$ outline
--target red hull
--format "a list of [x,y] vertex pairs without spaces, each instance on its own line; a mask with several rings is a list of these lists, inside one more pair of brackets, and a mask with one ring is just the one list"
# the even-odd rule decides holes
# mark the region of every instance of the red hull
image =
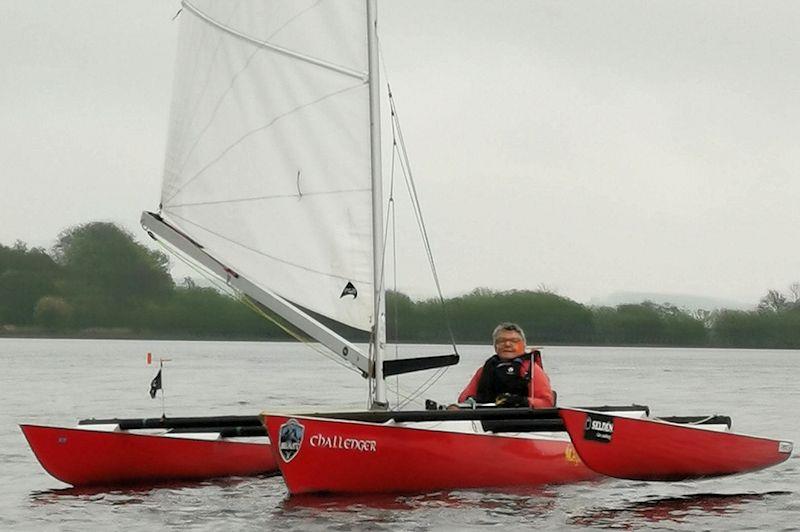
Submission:
[[598,473],[624,479],[669,481],[729,475],[762,469],[785,461],[791,454],[792,443],[788,442],[705,429],[653,420],[608,416],[598,413],[572,409],[560,409],[560,414],[579,455],[586,465]]
[[77,487],[163,482],[177,480],[196,480],[229,476],[252,476],[276,471],[277,467],[268,444],[215,440],[211,441],[138,434],[30,425],[20,425],[31,448],[44,469],[55,478]]
[[[264,419],[276,461],[291,494],[316,493],[362,493],[423,492],[444,489],[509,487],[577,482],[599,476],[582,464],[568,441],[523,438],[486,434],[460,433],[418,428],[296,416],[291,417],[265,414]],[[280,442],[281,427],[290,419],[296,420],[302,428],[298,449],[288,460],[274,442]]]

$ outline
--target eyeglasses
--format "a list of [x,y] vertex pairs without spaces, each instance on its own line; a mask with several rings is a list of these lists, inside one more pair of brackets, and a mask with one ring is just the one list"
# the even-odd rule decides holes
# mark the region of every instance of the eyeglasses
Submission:
[[520,338],[498,338],[495,342],[496,345],[498,345],[506,343],[510,343],[514,344],[521,343],[524,341]]

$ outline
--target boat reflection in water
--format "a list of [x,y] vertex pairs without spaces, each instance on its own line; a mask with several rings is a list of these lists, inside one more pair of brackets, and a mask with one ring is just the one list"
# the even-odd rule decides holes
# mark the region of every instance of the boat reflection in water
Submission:
[[308,494],[287,497],[282,501],[280,509],[276,515],[280,517],[291,518],[357,514],[362,517],[374,511],[376,519],[386,520],[386,512],[398,512],[395,517],[400,520],[413,521],[416,515],[428,516],[431,511],[483,512],[505,514],[509,513],[536,516],[540,519],[552,514],[556,509],[558,502],[558,491],[551,487],[536,487],[532,488],[505,488],[501,491],[487,490],[468,490],[442,491],[419,495],[366,494],[362,495],[330,495]]
[[[147,483],[119,486],[99,486],[58,488],[31,492],[29,498],[32,504],[39,505],[56,504],[60,505],[69,500],[82,501],[102,500],[113,501],[113,505],[140,504],[144,498],[151,496],[160,491],[178,491],[202,489],[211,487],[225,489],[234,489],[246,482],[252,482],[255,477],[227,477],[211,479],[203,481],[167,481],[159,483]],[[274,476],[266,473],[263,477]]]
[[668,521],[679,523],[700,515],[720,516],[738,514],[746,511],[749,503],[766,499],[771,497],[791,495],[791,492],[781,491],[762,493],[741,493],[737,494],[701,493],[687,495],[650,498],[644,500],[627,502],[616,508],[596,508],[569,519],[570,524],[584,526],[618,528],[634,528],[652,523]]

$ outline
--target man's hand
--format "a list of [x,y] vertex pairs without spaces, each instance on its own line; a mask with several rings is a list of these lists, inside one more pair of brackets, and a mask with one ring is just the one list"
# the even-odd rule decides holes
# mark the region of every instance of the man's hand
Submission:
[[497,396],[495,400],[495,405],[498,407],[504,407],[508,408],[529,406],[527,399],[521,396],[508,393],[504,393]]

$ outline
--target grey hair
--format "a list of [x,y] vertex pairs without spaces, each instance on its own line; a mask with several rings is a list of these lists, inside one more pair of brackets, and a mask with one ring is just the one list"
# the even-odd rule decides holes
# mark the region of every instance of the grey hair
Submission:
[[522,328],[518,325],[514,323],[510,322],[502,322],[493,330],[492,337],[493,344],[495,343],[498,337],[502,331],[513,331],[518,333],[522,337],[523,343],[527,344],[525,334]]

